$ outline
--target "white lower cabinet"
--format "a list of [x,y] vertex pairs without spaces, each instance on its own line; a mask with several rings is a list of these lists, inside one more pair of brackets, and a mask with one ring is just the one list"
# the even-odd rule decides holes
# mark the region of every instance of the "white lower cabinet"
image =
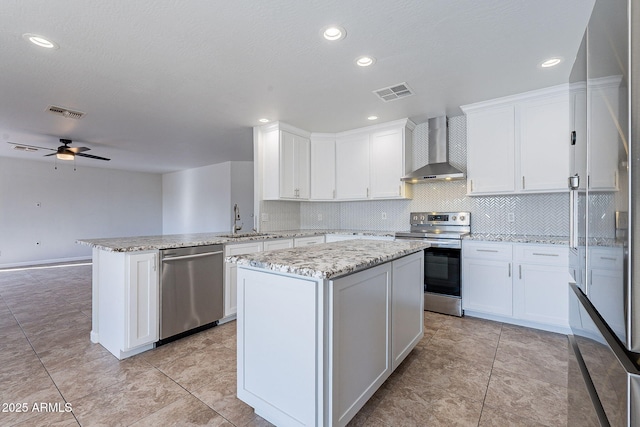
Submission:
[[279,239],[275,240],[267,240],[263,241],[263,250],[265,251],[283,249],[288,249],[294,247],[294,243],[293,239]]
[[316,244],[325,243],[325,236],[323,235],[316,235],[318,236],[300,237],[294,238],[294,247],[300,247],[312,245]]
[[568,331],[568,309],[569,255],[567,246],[554,245],[463,241],[463,257],[462,298],[465,314],[549,330],[563,332]]
[[484,242],[475,242],[463,241],[463,248],[462,297],[463,309],[485,313],[506,316],[513,316],[512,260],[512,249],[511,244]]
[[[234,319],[237,311],[237,265],[234,263],[229,263],[225,263],[224,282],[224,317],[223,321]],[[225,257],[230,256],[247,254],[259,252],[263,251],[263,242],[261,241],[246,243],[225,245],[224,251],[225,253]]]
[[93,342],[99,343],[119,359],[123,359],[152,348],[159,339],[159,292],[158,251],[124,253],[93,249],[93,270],[92,291],[94,295],[91,338]]
[[533,245],[515,245],[515,259],[517,267],[517,274],[514,278],[514,315],[520,319],[568,328],[568,284],[569,280],[568,255],[568,248],[563,246]]

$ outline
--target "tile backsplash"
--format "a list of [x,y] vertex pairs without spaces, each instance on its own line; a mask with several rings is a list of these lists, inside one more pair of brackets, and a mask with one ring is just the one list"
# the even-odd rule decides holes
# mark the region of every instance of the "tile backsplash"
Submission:
[[[306,202],[262,201],[261,212],[268,214],[270,220],[261,223],[261,230],[268,231],[291,229],[342,229],[399,231],[409,229],[409,213],[415,211],[470,211],[472,232],[479,233],[567,236],[569,228],[569,197],[567,193],[467,197],[466,192],[466,180],[447,182],[438,181],[413,184],[413,200],[356,201],[352,202]],[[466,116],[449,117],[449,163],[466,172]],[[428,162],[428,124],[424,123],[416,126],[414,131],[413,148],[414,170]],[[606,224],[602,225],[600,233],[604,237],[614,231]],[[514,221],[508,222],[510,212]],[[605,211],[604,216],[613,214]],[[602,206],[609,205],[603,200]]]

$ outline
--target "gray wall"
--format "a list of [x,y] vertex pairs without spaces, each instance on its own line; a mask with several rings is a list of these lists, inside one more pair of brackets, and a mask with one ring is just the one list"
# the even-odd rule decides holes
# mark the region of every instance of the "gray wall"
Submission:
[[163,190],[162,203],[163,233],[168,234],[209,232],[231,232],[232,223],[233,205],[237,202],[241,213],[241,219],[244,224],[242,231],[250,231],[253,226],[253,162],[226,162],[162,175]]
[[89,238],[160,234],[162,230],[162,178],[160,174],[131,172],[77,165],[75,171],[72,163],[58,162],[56,171],[53,162],[34,161],[0,157],[0,267],[5,267],[47,262],[83,259],[91,257],[91,248],[74,243],[78,239]]

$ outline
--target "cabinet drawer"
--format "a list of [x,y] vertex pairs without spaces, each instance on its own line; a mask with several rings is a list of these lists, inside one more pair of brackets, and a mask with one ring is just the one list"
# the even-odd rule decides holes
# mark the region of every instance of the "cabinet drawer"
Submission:
[[529,263],[551,265],[568,265],[568,248],[564,246],[555,246],[535,244],[519,244],[515,246],[515,256],[516,262],[525,263]]
[[603,247],[597,248],[590,249],[589,261],[590,263],[589,267],[592,269],[613,270],[622,270],[623,266],[623,252],[621,247]]
[[252,243],[235,244],[229,245],[225,245],[225,256],[230,256],[248,254],[257,252],[261,252],[263,248],[262,242],[250,242]]
[[294,247],[308,246],[309,245],[324,243],[325,239],[324,235],[320,235],[318,236],[312,236],[308,237],[296,238],[294,240]]
[[512,245],[509,243],[484,242],[476,241],[463,241],[462,249],[464,258],[478,258],[494,260],[506,260],[510,261],[512,258]]
[[279,239],[277,240],[265,240],[263,243],[263,249],[264,251],[294,248],[293,239]]

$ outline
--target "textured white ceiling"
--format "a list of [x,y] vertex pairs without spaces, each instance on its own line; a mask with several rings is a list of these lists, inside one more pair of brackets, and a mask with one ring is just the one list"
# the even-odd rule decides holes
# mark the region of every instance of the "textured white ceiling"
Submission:
[[[80,0],[2,0],[0,16],[0,156],[42,159],[43,152],[19,153],[4,141],[57,148],[59,138],[68,138],[92,149],[91,154],[113,158],[111,163],[78,158],[78,164],[155,172],[168,172],[226,161],[252,159],[252,128],[262,116],[311,131],[334,132],[370,125],[365,117],[377,114],[382,122],[410,116],[418,121],[440,114],[458,115],[460,105],[566,82],[593,4],[593,0],[347,0],[228,0],[111,0],[103,2]],[[371,91],[405,81],[416,95],[388,103],[381,102]],[[37,33],[55,40],[61,48],[51,52],[23,41],[23,33]],[[81,121],[62,118],[44,111],[51,103],[88,113]],[[320,30],[331,23],[346,27],[348,37],[333,44],[321,38]],[[552,69],[540,69],[537,64],[551,56],[563,56],[565,62]],[[378,60],[370,69],[355,66],[355,58],[368,53]]]

